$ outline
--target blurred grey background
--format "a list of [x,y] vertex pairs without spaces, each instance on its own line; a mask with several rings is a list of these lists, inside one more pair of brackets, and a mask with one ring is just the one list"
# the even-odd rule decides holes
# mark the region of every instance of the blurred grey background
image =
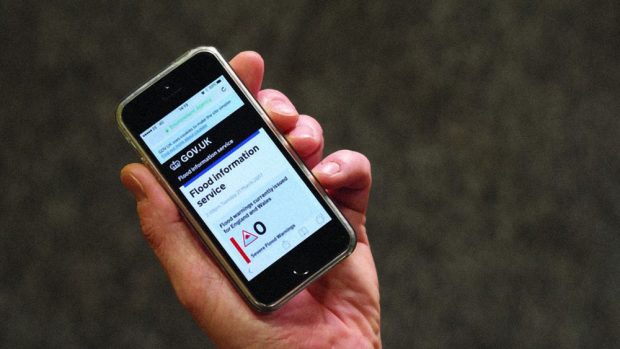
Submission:
[[240,50],[254,49],[265,57],[267,69],[264,86],[283,90],[302,112],[315,116],[324,126],[328,152],[345,147],[366,153],[373,163],[374,186],[367,223],[381,281],[384,347],[389,348],[530,348],[620,347],[620,2],[616,1],[441,1],[217,2],[0,1],[0,134],[1,138],[0,253],[0,347],[98,348],[102,347],[195,348],[212,346],[178,303],[163,271],[140,234],[132,199],[119,184],[118,169],[137,158],[116,129],[114,108],[123,97],[187,49],[204,44],[217,46],[229,59]]

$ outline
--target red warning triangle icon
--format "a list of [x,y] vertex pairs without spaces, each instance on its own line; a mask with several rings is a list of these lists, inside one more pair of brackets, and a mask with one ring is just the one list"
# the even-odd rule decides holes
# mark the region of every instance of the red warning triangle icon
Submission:
[[244,230],[242,231],[242,235],[244,246],[245,247],[246,247],[250,244],[256,240],[257,240],[258,236]]

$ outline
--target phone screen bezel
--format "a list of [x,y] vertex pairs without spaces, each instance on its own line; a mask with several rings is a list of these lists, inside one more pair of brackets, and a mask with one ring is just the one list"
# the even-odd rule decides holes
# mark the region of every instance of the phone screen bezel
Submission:
[[298,174],[331,218],[329,222],[248,282],[212,233],[177,187],[169,184],[164,185],[188,220],[217,258],[238,288],[244,293],[252,305],[259,310],[274,310],[330,267],[350,254],[355,246],[355,235],[350,225],[329,199],[283,137],[277,131],[262,109],[216,50],[209,48],[199,48],[189,52],[129,97],[119,106],[118,119],[122,131],[158,176],[165,180],[163,173],[167,170],[158,162],[139,135],[148,128],[221,75],[227,78],[254,118],[250,123],[252,127],[258,125],[262,126],[289,163]]

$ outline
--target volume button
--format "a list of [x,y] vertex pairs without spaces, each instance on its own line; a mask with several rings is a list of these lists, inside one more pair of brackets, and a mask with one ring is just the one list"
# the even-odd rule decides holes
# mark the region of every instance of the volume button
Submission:
[[143,155],[140,151],[137,145],[129,138],[127,138],[128,141],[134,150],[140,158],[143,164],[147,164],[146,160]]
[[125,135],[124,136],[124,137],[129,144],[137,151],[137,147],[134,142],[129,136]]
[[141,159],[146,167],[147,167],[161,185],[164,186],[164,180],[159,176],[157,171],[154,165],[149,161],[148,161],[143,157],[141,157]]
[[144,165],[147,166],[152,173],[157,173],[156,169],[154,167],[151,163],[151,162],[146,160],[145,158],[141,157],[141,161],[142,160]]

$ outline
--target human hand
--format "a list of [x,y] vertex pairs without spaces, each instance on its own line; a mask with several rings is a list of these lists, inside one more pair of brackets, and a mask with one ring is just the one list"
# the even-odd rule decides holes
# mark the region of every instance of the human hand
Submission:
[[355,229],[358,241],[354,253],[336,266],[275,312],[264,314],[253,311],[244,301],[210,255],[206,252],[183,219],[177,207],[150,171],[142,164],[130,164],[121,169],[121,181],[135,196],[143,233],[167,273],[180,301],[216,345],[223,348],[376,348],[381,347],[380,334],[380,313],[378,281],[365,227],[366,212],[371,182],[370,164],[362,154],[344,150],[336,152],[322,159],[323,147],[322,129],[316,120],[309,116],[299,114],[286,96],[276,90],[260,90],[264,71],[263,59],[257,54],[252,52],[242,52],[232,59],[230,64],[244,83],[261,104],[275,124],[283,133]]

